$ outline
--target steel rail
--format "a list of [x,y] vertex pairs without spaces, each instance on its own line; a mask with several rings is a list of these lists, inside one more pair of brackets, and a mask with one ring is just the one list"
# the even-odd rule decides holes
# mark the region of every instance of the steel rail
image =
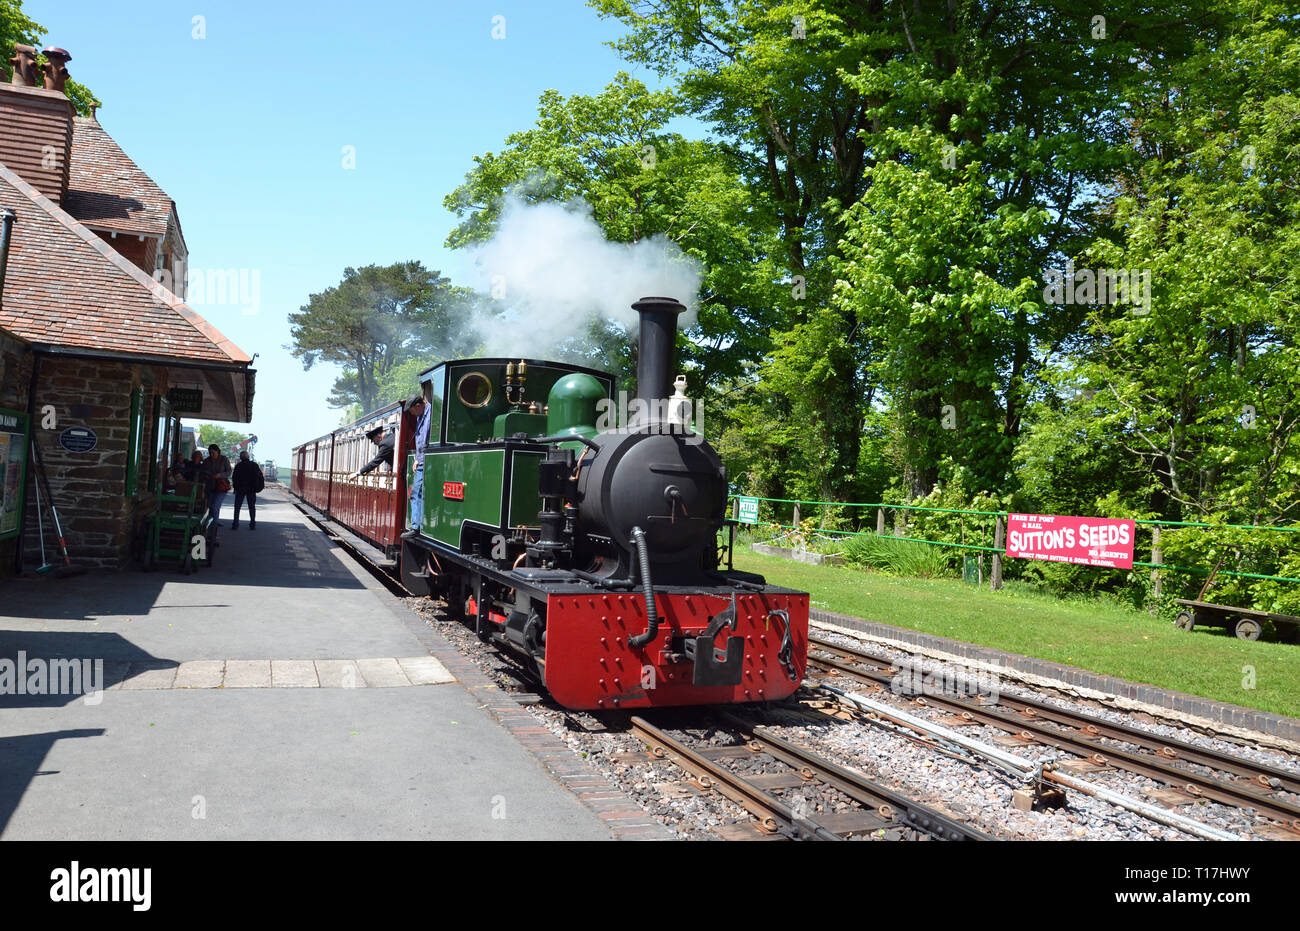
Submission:
[[[1176,811],[1134,798],[1056,771],[1057,762],[1049,760],[1031,761],[1012,755],[1010,761],[1026,781],[1053,782],[1102,799],[1112,804],[1202,838],[1216,840],[1241,840],[1240,835],[1199,822]],[[821,689],[836,695],[845,703],[863,712],[874,722],[889,721],[891,727],[901,726],[964,748],[976,756],[995,761],[1005,760],[1008,755],[1000,749],[968,737],[946,727],[925,720],[859,694],[848,692],[823,684]]]
[[838,841],[843,839],[816,822],[800,816],[768,793],[695,752],[688,746],[660,730],[639,716],[633,716],[629,722],[635,732],[659,758],[667,757],[682,768],[696,775],[706,788],[716,788],[724,795],[748,811],[759,820],[759,828],[766,833],[784,833],[793,839]]
[[758,743],[762,750],[797,770],[809,770],[816,778],[833,787],[865,807],[901,813],[901,821],[908,826],[943,840],[991,840],[990,836],[951,817],[923,803],[903,796],[777,735],[768,728],[745,721],[726,711],[718,710],[717,715]]
[[[1105,737],[1142,747],[1168,759],[1193,763],[1249,779],[1264,789],[1277,789],[1300,794],[1300,774],[1266,764],[1246,760],[1221,750],[1201,747],[1178,738],[1160,736],[1130,725],[1111,722],[1085,712],[1063,709],[1040,700],[1015,696],[999,695],[998,702],[1030,718],[1037,717],[1074,728],[1094,737]],[[860,662],[869,663],[883,669],[893,666],[890,662],[857,649],[810,636],[809,645],[842,654]]]
[[[1300,805],[1281,799],[1268,798],[1254,788],[1230,783],[1181,768],[1154,754],[1136,753],[1102,744],[1096,737],[1074,735],[1026,716],[996,711],[982,706],[972,700],[943,695],[926,695],[923,700],[952,710],[966,717],[1030,739],[1041,737],[1041,743],[1067,750],[1100,765],[1114,764],[1122,768],[1180,790],[1194,797],[1202,797],[1238,808],[1252,808],[1262,815],[1300,832]],[[839,661],[809,657],[808,663],[886,688],[892,679],[888,674],[863,670]]]

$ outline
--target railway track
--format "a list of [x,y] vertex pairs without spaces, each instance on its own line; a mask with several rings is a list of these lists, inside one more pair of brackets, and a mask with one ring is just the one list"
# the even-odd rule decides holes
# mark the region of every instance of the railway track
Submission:
[[[764,727],[750,723],[725,712],[715,712],[716,716],[740,741],[729,745],[689,744],[636,715],[630,719],[632,730],[654,756],[668,759],[695,777],[696,784],[708,790],[713,788],[749,812],[756,820],[757,837],[833,841],[853,838],[971,840],[990,839],[985,834],[919,802],[907,798],[780,737]],[[825,799],[837,799],[843,810],[829,813],[815,810],[803,794],[810,789]]]
[[[989,725],[1011,733],[1026,743],[1039,743],[1065,750],[1099,767],[1113,767],[1150,778],[1194,799],[1207,799],[1241,809],[1249,809],[1300,834],[1300,805],[1278,793],[1300,793],[1300,777],[1290,772],[1182,741],[1031,699],[998,695],[997,709],[972,698],[933,694],[918,698],[918,702],[950,711],[963,722]],[[814,636],[809,638],[809,667],[888,690],[896,670],[889,662],[864,652]],[[1116,741],[1137,749],[1114,746]]]

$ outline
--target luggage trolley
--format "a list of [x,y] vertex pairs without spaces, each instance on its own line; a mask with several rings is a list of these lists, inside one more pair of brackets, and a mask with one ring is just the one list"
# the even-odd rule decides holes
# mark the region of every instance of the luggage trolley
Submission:
[[1175,599],[1176,603],[1184,609],[1178,613],[1175,624],[1179,629],[1190,631],[1197,625],[1223,627],[1240,639],[1250,641],[1258,640],[1263,632],[1263,621],[1273,621],[1279,640],[1283,642],[1295,642],[1300,628],[1300,617],[1187,599]]

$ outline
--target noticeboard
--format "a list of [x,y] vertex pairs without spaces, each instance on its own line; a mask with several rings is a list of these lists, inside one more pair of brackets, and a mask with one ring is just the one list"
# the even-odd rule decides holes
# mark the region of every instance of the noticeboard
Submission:
[[187,388],[173,387],[168,391],[167,398],[171,405],[172,414],[201,413],[203,405],[203,390],[199,388]]
[[757,497],[737,497],[738,505],[738,518],[739,523],[754,524],[758,523],[758,515],[759,501]]
[[1132,569],[1134,560],[1135,521],[1131,519],[1113,519],[1056,515],[1008,514],[1005,554],[1009,557],[1041,560],[1119,569]]
[[21,531],[28,441],[28,419],[25,413],[0,408],[0,540],[15,536]]

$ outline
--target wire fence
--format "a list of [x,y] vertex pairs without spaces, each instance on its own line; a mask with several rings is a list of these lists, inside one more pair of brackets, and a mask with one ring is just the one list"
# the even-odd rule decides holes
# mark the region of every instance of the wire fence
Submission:
[[[802,510],[806,506],[822,509],[822,514],[840,515],[842,509],[876,510],[876,535],[885,535],[891,523],[894,531],[888,534],[896,539],[948,548],[993,553],[995,562],[994,576],[1000,578],[1000,564],[1006,548],[1000,545],[1010,512],[936,507],[887,503],[838,502],[731,495],[733,516],[738,516],[741,497],[760,502],[759,524],[795,531],[805,529],[802,525],[806,517]],[[1135,519],[1135,525],[1150,529],[1150,541],[1147,547],[1152,557],[1150,561],[1133,560],[1133,567],[1153,570],[1155,593],[1160,594],[1159,571],[1179,572],[1194,575],[1213,575],[1244,579],[1300,584],[1300,578],[1280,575],[1167,563],[1161,556],[1161,531],[1165,528],[1201,528],[1214,531],[1230,530],[1260,533],[1300,534],[1300,526],[1290,527],[1145,519]],[[913,513],[957,515],[960,540],[929,539],[907,535],[907,515]],[[831,537],[871,535],[870,530],[850,530],[839,527],[821,527],[816,532]],[[967,517],[972,518],[972,532],[984,543],[968,543],[965,538]],[[762,520],[762,504],[773,505],[767,509],[774,519]],[[1139,548],[1134,540],[1135,557]],[[790,515],[788,524],[781,518]],[[1300,537],[1295,537],[1296,544],[1300,546]]]

